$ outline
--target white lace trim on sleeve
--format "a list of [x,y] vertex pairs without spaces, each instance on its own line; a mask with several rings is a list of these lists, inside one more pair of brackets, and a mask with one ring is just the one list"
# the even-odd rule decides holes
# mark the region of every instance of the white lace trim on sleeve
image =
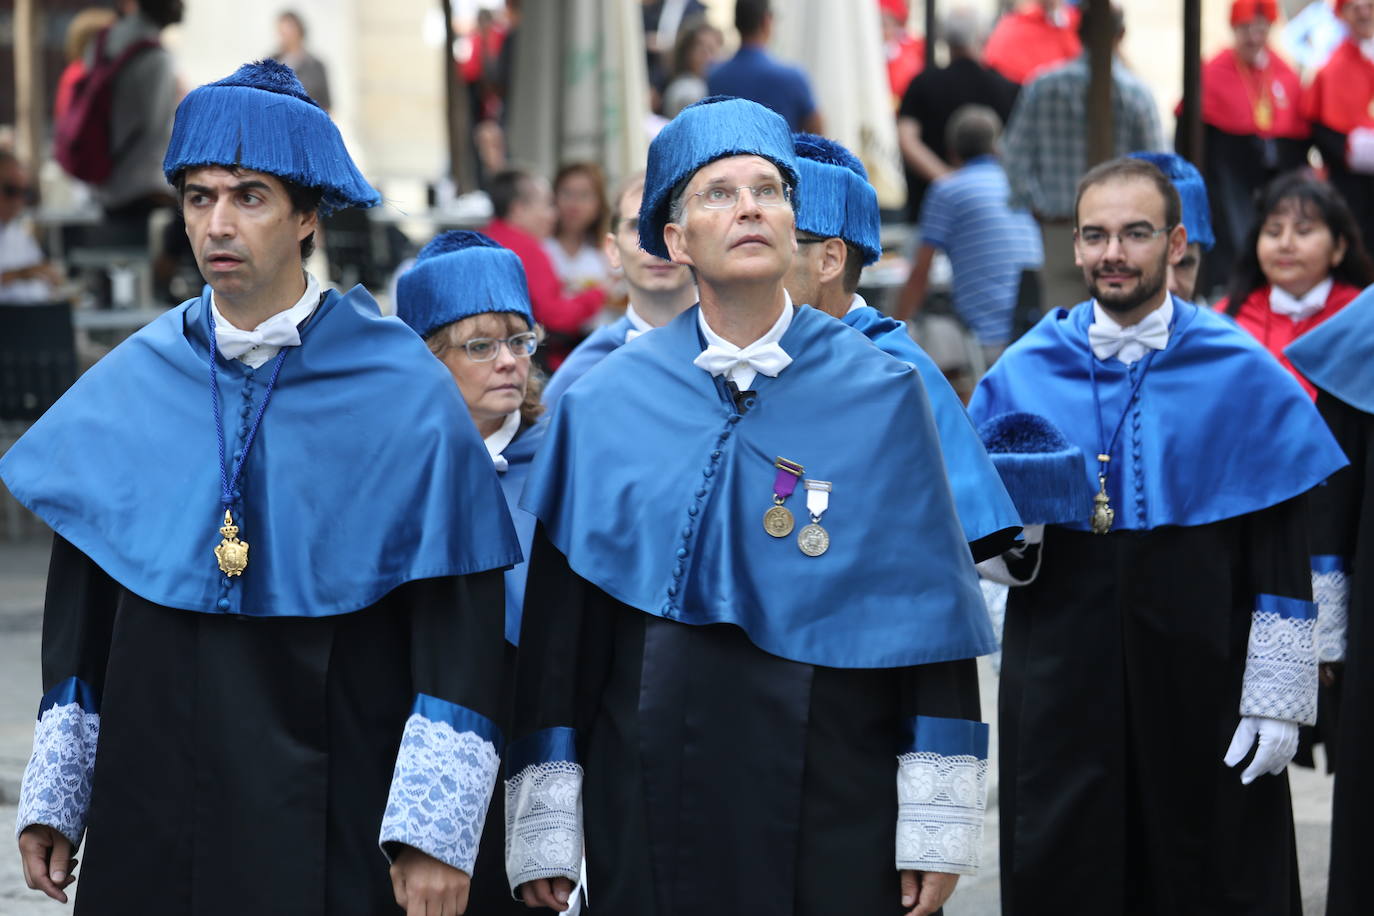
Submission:
[[410,716],[404,730],[380,834],[380,843],[402,843],[472,875],[483,827],[499,766],[499,754],[491,741],[471,731],[457,731],[448,722],[435,721],[417,713]]
[[896,853],[896,868],[967,875],[976,873],[980,858],[987,793],[988,760],[967,755],[945,756],[931,752],[900,754],[897,780],[898,794],[898,815]]
[[1318,608],[1316,636],[1318,662],[1340,662],[1345,660],[1350,582],[1345,569],[1335,569],[1320,571],[1314,569],[1312,580],[1314,600]]
[[1240,708],[1240,715],[1285,720],[1310,725],[1315,723],[1317,710],[1317,660],[1314,640],[1317,621],[1312,617],[1288,616],[1272,610],[1257,609],[1252,616]]
[[100,714],[85,711],[78,703],[51,706],[43,712],[36,724],[32,754],[22,779],[16,824],[16,835],[30,825],[43,824],[58,830],[75,846],[79,846],[84,832],[89,805],[100,727]]
[[564,759],[528,765],[506,781],[506,862],[508,879],[513,890],[528,881],[563,876],[576,884],[580,878],[583,849],[582,791],[583,767]]

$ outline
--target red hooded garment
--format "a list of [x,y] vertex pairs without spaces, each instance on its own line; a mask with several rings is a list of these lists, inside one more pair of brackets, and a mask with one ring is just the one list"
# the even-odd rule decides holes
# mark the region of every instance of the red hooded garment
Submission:
[[[1235,316],[1237,323],[1259,341],[1298,381],[1311,398],[1316,399],[1316,389],[1292,366],[1283,351],[1290,343],[1336,314],[1360,293],[1362,289],[1336,280],[1334,282],[1323,307],[1320,311],[1298,322],[1272,311],[1269,302],[1271,287],[1268,283],[1250,293]],[[1230,300],[1222,299],[1215,307],[1216,311],[1224,313]]]
[[[1310,125],[1303,116],[1301,80],[1289,65],[1272,53],[1267,53],[1265,66],[1261,69],[1250,68],[1240,60],[1233,49],[1225,49],[1204,65],[1202,73],[1202,120],[1206,124],[1232,135],[1304,139],[1310,135]],[[1267,124],[1260,123],[1264,118],[1267,111]]]
[[1082,50],[1077,31],[1080,15],[1076,7],[1062,7],[1066,22],[1062,27],[1051,21],[1041,3],[1028,3],[1004,15],[998,22],[985,46],[984,63],[1015,83],[1022,84],[1041,70],[1077,56]]

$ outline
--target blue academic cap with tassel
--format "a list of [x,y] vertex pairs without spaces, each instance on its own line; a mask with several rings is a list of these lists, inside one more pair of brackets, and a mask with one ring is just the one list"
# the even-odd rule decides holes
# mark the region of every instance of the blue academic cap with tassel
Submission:
[[1050,421],[1036,414],[1013,412],[991,417],[979,427],[979,434],[1024,524],[1057,524],[1088,519],[1091,515],[1093,493],[1081,448],[1070,443]]
[[448,324],[473,315],[494,312],[514,313],[524,318],[531,328],[534,324],[524,268],[517,255],[481,233],[473,231],[449,231],[436,236],[419,252],[413,267],[398,278],[396,314],[423,338]]
[[793,187],[793,209],[798,206],[798,175],[792,137],[786,121],[780,115],[755,102],[728,96],[711,96],[685,108],[659,132],[650,146],[639,223],[640,247],[664,260],[670,257],[663,239],[663,227],[668,223],[673,191],[702,167],[719,159],[740,155],[756,155],[771,161],[782,173],[783,180]]
[[881,257],[881,221],[876,191],[869,182],[867,172],[862,163],[851,151],[835,141],[811,133],[798,133],[794,137],[800,183],[805,186],[804,204],[796,206],[796,229],[824,238],[839,237],[864,252],[864,265],[872,264]]
[[170,183],[185,169],[206,166],[234,167],[268,173],[296,184],[323,191],[320,208],[324,214],[351,207],[373,207],[381,198],[363,177],[349,155],[339,131],[325,111],[306,92],[292,69],[275,61],[265,60],[243,65],[230,77],[195,88],[179,104],[162,170]]
[[1209,202],[1203,177],[1192,163],[1180,156],[1172,153],[1134,152],[1129,156],[1152,163],[1172,182],[1180,195],[1183,221],[1189,243],[1199,243],[1204,250],[1211,250],[1215,243],[1215,238],[1211,223]]

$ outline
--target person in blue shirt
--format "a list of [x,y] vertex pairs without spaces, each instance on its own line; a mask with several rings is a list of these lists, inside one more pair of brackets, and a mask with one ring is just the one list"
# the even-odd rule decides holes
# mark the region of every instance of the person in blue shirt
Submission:
[[966,538],[956,515],[928,399],[912,367],[881,352],[862,334],[814,308],[793,305],[782,282],[796,251],[792,199],[805,194],[788,125],[775,112],[742,99],[713,99],[685,108],[652,143],[638,229],[645,250],[696,270],[701,305],[612,352],[562,396],[521,503],[538,518],[522,625],[514,736],[507,759],[507,869],[511,886],[529,903],[565,911],[585,845],[593,908],[611,914],[711,913],[726,916],[788,916],[850,912],[931,915],[978,863],[987,761],[987,729],[979,720],[975,657],[995,647]]
[[336,127],[285,65],[263,60],[188,94],[177,111],[163,172],[178,193],[205,289],[128,339],[87,372],[0,461],[0,478],[55,531],[45,611],[43,697],[18,808],[19,845],[29,885],[65,901],[74,849],[85,839],[76,913],[463,913],[503,741],[499,725],[503,570],[522,558],[499,482],[451,377],[405,324],[383,316],[366,290],[327,291],[303,269],[321,213],[380,200],[352,162]]
[[929,355],[910,336],[905,325],[885,316],[857,293],[862,267],[880,258],[880,214],[875,190],[868,182],[865,168],[853,153],[834,140],[803,133],[794,137],[801,183],[804,188],[796,211],[798,250],[787,276],[786,287],[794,302],[810,304],[864,333],[884,352],[915,367],[930,401],[940,436],[942,452],[959,515],[977,562],[999,554],[1008,535],[1020,530],[1020,520],[957,394]]
[[757,102],[781,115],[793,131],[823,133],[823,123],[815,102],[809,80],[803,69],[777,61],[766,49],[772,30],[772,12],[769,0],[737,0],[735,7],[735,23],[741,43],[735,55],[712,70],[707,77],[709,94],[732,96]]

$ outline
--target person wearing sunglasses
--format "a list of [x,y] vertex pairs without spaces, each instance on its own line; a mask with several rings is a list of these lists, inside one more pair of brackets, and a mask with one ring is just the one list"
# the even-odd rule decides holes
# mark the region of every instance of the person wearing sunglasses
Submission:
[[27,171],[15,155],[7,151],[0,151],[0,304],[44,303],[52,300],[55,288],[62,282],[61,274],[48,262],[33,235],[23,214],[33,196]]
[[[419,334],[453,378],[498,473],[524,557],[528,560],[535,524],[535,517],[519,508],[518,501],[546,427],[541,397],[544,379],[530,360],[539,347],[543,331],[534,322],[524,271],[518,255],[477,231],[446,231],[423,247],[413,266],[397,282],[397,316]],[[500,793],[495,793],[485,826],[470,898],[472,913],[524,912],[523,906],[511,896],[504,876],[504,815]],[[521,562],[505,571],[506,600],[504,662],[506,691],[500,728],[508,727],[516,649],[519,638],[528,562]]]

